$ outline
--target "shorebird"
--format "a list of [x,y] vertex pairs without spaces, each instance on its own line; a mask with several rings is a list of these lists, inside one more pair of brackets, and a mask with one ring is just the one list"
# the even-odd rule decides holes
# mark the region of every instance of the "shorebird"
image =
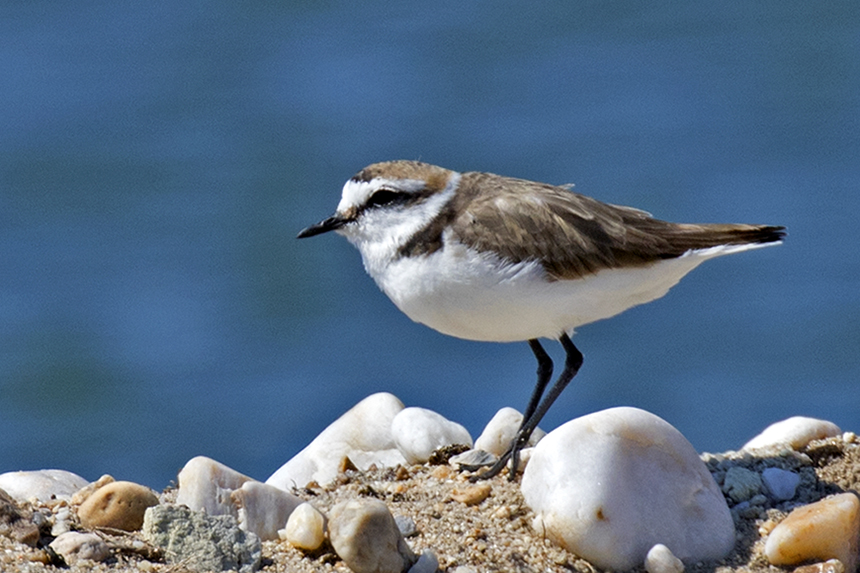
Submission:
[[[298,239],[333,231],[346,237],[360,251],[366,271],[400,310],[413,320],[450,336],[479,341],[527,341],[538,362],[537,381],[524,413],[523,422],[507,453],[490,469],[473,477],[480,479],[496,475],[510,462],[510,480],[515,478],[519,452],[549,408],[579,370],[584,358],[570,337],[576,327],[619,314],[625,310],[661,297],[692,269],[710,258],[781,243],[786,233],[781,226],[736,224],[685,224],[662,221],[639,209],[608,204],[559,186],[480,172],[459,172],[416,161],[400,160],[371,164],[346,181],[334,215],[299,232]],[[558,339],[566,354],[564,369],[546,394],[553,370],[553,362],[538,340],[542,338]]]

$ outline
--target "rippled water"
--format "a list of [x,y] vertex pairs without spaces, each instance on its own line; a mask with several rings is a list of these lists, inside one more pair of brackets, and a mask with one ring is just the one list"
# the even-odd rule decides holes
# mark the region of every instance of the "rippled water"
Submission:
[[427,406],[465,424],[474,435],[501,406],[523,407],[531,389],[535,364],[526,344],[473,343],[445,337],[404,318],[364,274],[357,251],[336,235],[296,242],[295,232],[333,212],[343,181],[366,164],[384,159],[417,158],[460,170],[482,170],[556,183],[574,182],[578,191],[672,220],[784,224],[791,233],[785,246],[712,261],[694,272],[665,298],[605,322],[583,327],[576,338],[586,365],[542,425],[548,429],[579,415],[614,405],[637,405],[666,418],[703,450],[735,449],[769,422],[797,414],[823,417],[860,432],[860,259],[856,248],[860,202],[860,9],[856,3],[767,2],[735,5],[664,3],[433,4],[272,2],[248,4],[176,2],[13,3],[2,8],[0,52],[0,471],[57,467],[94,479],[104,472],[162,489],[189,457],[205,454],[263,480],[347,407],[373,391],[391,390],[409,405]]

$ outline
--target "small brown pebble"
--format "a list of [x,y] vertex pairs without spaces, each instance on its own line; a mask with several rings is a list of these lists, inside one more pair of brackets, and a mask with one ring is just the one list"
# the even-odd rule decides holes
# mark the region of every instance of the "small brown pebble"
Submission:
[[348,456],[344,456],[341,460],[338,469],[338,473],[345,473],[348,471],[358,471],[358,469],[352,461]]
[[437,466],[432,469],[430,473],[431,477],[440,480],[444,480],[448,479],[452,476],[453,472],[452,468],[446,465],[441,466]]
[[489,483],[483,483],[464,487],[458,487],[453,489],[451,496],[453,500],[463,503],[468,506],[477,505],[486,499],[490,494],[492,487]]
[[139,530],[143,524],[144,514],[147,508],[158,504],[158,497],[147,487],[127,481],[109,483],[93,492],[80,506],[77,512],[83,526],[89,529],[106,528],[133,531]]
[[411,475],[408,469],[402,465],[398,465],[395,474],[395,480],[400,481],[410,479]]

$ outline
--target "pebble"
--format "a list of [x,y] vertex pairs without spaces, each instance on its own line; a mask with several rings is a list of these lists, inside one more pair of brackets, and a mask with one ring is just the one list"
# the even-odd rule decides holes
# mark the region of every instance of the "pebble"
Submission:
[[478,484],[462,487],[454,487],[450,496],[453,500],[469,506],[477,505],[486,499],[491,494],[491,484],[487,482],[483,482]]
[[426,463],[434,451],[441,447],[458,444],[472,446],[472,439],[468,431],[461,425],[446,418],[440,414],[428,409],[416,407],[402,409],[392,420],[391,433],[395,443],[407,462],[411,464],[417,464]]
[[857,567],[857,555],[860,544],[860,500],[855,493],[842,493],[795,509],[770,532],[765,545],[765,554],[769,562],[774,565],[792,565],[811,560],[838,559],[844,566],[846,571],[854,572]]
[[406,461],[394,442],[391,427],[392,420],[404,407],[401,401],[390,393],[376,393],[364,399],[330,425],[306,447],[267,479],[266,483],[287,491],[295,487],[302,487],[312,481],[326,486],[338,476],[338,467],[344,457],[348,457],[359,469],[365,470],[374,464],[378,467],[393,467],[399,464],[406,465]]
[[842,433],[839,427],[828,421],[807,417],[795,416],[771,425],[743,446],[741,450],[749,450],[779,445],[786,445],[797,451],[803,448],[814,440],[837,436]]
[[644,565],[647,573],[683,573],[684,569],[683,562],[674,555],[669,548],[662,544],[657,544],[652,547],[646,556]]
[[102,538],[93,533],[83,533],[71,531],[62,534],[52,541],[49,546],[52,550],[63,557],[66,562],[71,565],[79,560],[104,561],[112,555],[110,548]]
[[800,482],[800,477],[797,473],[790,471],[771,467],[763,470],[761,476],[763,484],[769,493],[772,499],[779,501],[784,501],[792,499]]
[[323,543],[325,539],[325,517],[309,503],[302,503],[291,513],[284,529],[278,532],[281,539],[300,549],[311,551],[318,549]]
[[235,570],[241,573],[252,573],[260,569],[262,554],[260,539],[255,534],[246,532],[240,529],[236,520],[231,515],[210,516],[183,506],[162,504],[147,509],[142,530],[143,539],[162,550],[168,563],[180,564],[183,569],[198,572]]
[[414,565],[408,570],[408,573],[436,573],[439,567],[438,559],[433,551],[429,550],[425,550],[418,558]]
[[761,477],[758,473],[739,466],[732,466],[726,473],[721,491],[725,493],[736,503],[749,500],[761,491],[762,483]]
[[[481,434],[475,442],[475,449],[483,450],[499,457],[507,452],[522,423],[523,415],[514,408],[504,407],[497,412],[485,427]],[[546,433],[543,429],[537,428],[533,432],[528,442],[529,446],[535,446]]]
[[236,518],[242,529],[255,534],[264,540],[274,540],[279,538],[279,530],[283,528],[293,510],[303,503],[302,499],[279,488],[256,481],[210,458],[199,456],[188,461],[178,475],[179,486],[176,503],[210,515],[230,515]]
[[462,453],[452,456],[449,460],[449,464],[454,467],[467,466],[492,466],[498,460],[498,456],[486,451],[479,449],[472,449]]
[[76,474],[63,470],[16,471],[0,474],[0,489],[4,490],[13,498],[18,501],[37,501],[41,503],[47,503],[53,500],[60,499],[68,500],[77,491],[86,486],[89,482]]
[[407,538],[417,534],[417,527],[414,520],[411,517],[403,515],[394,516],[396,525],[402,536],[407,537]]
[[334,506],[329,513],[329,534],[331,543],[336,553],[354,573],[402,573],[418,560],[398,530],[394,519],[383,501],[367,499],[342,502]]
[[57,537],[63,533],[71,530],[72,510],[67,506],[59,507],[54,515],[54,522],[51,531],[51,535]]
[[550,433],[538,443],[523,477],[521,488],[526,502],[536,514],[533,527],[566,549],[583,557],[601,569],[626,570],[642,565],[650,549],[658,543],[666,544],[679,559],[692,562],[719,559],[731,552],[735,542],[735,531],[730,511],[720,490],[693,447],[677,430],[659,417],[639,409],[622,407],[602,411],[570,421]]
[[138,484],[126,481],[116,481],[107,484],[93,492],[78,508],[77,513],[82,525],[88,529],[108,528],[126,531],[135,531],[141,528],[146,509],[159,503],[158,498],[153,491],[146,487]]

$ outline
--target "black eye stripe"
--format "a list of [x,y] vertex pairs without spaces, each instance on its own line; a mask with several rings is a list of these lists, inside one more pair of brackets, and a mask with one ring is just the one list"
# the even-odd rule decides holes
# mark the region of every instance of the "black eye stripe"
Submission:
[[368,198],[366,205],[367,208],[406,203],[410,198],[412,194],[383,188],[376,191]]

